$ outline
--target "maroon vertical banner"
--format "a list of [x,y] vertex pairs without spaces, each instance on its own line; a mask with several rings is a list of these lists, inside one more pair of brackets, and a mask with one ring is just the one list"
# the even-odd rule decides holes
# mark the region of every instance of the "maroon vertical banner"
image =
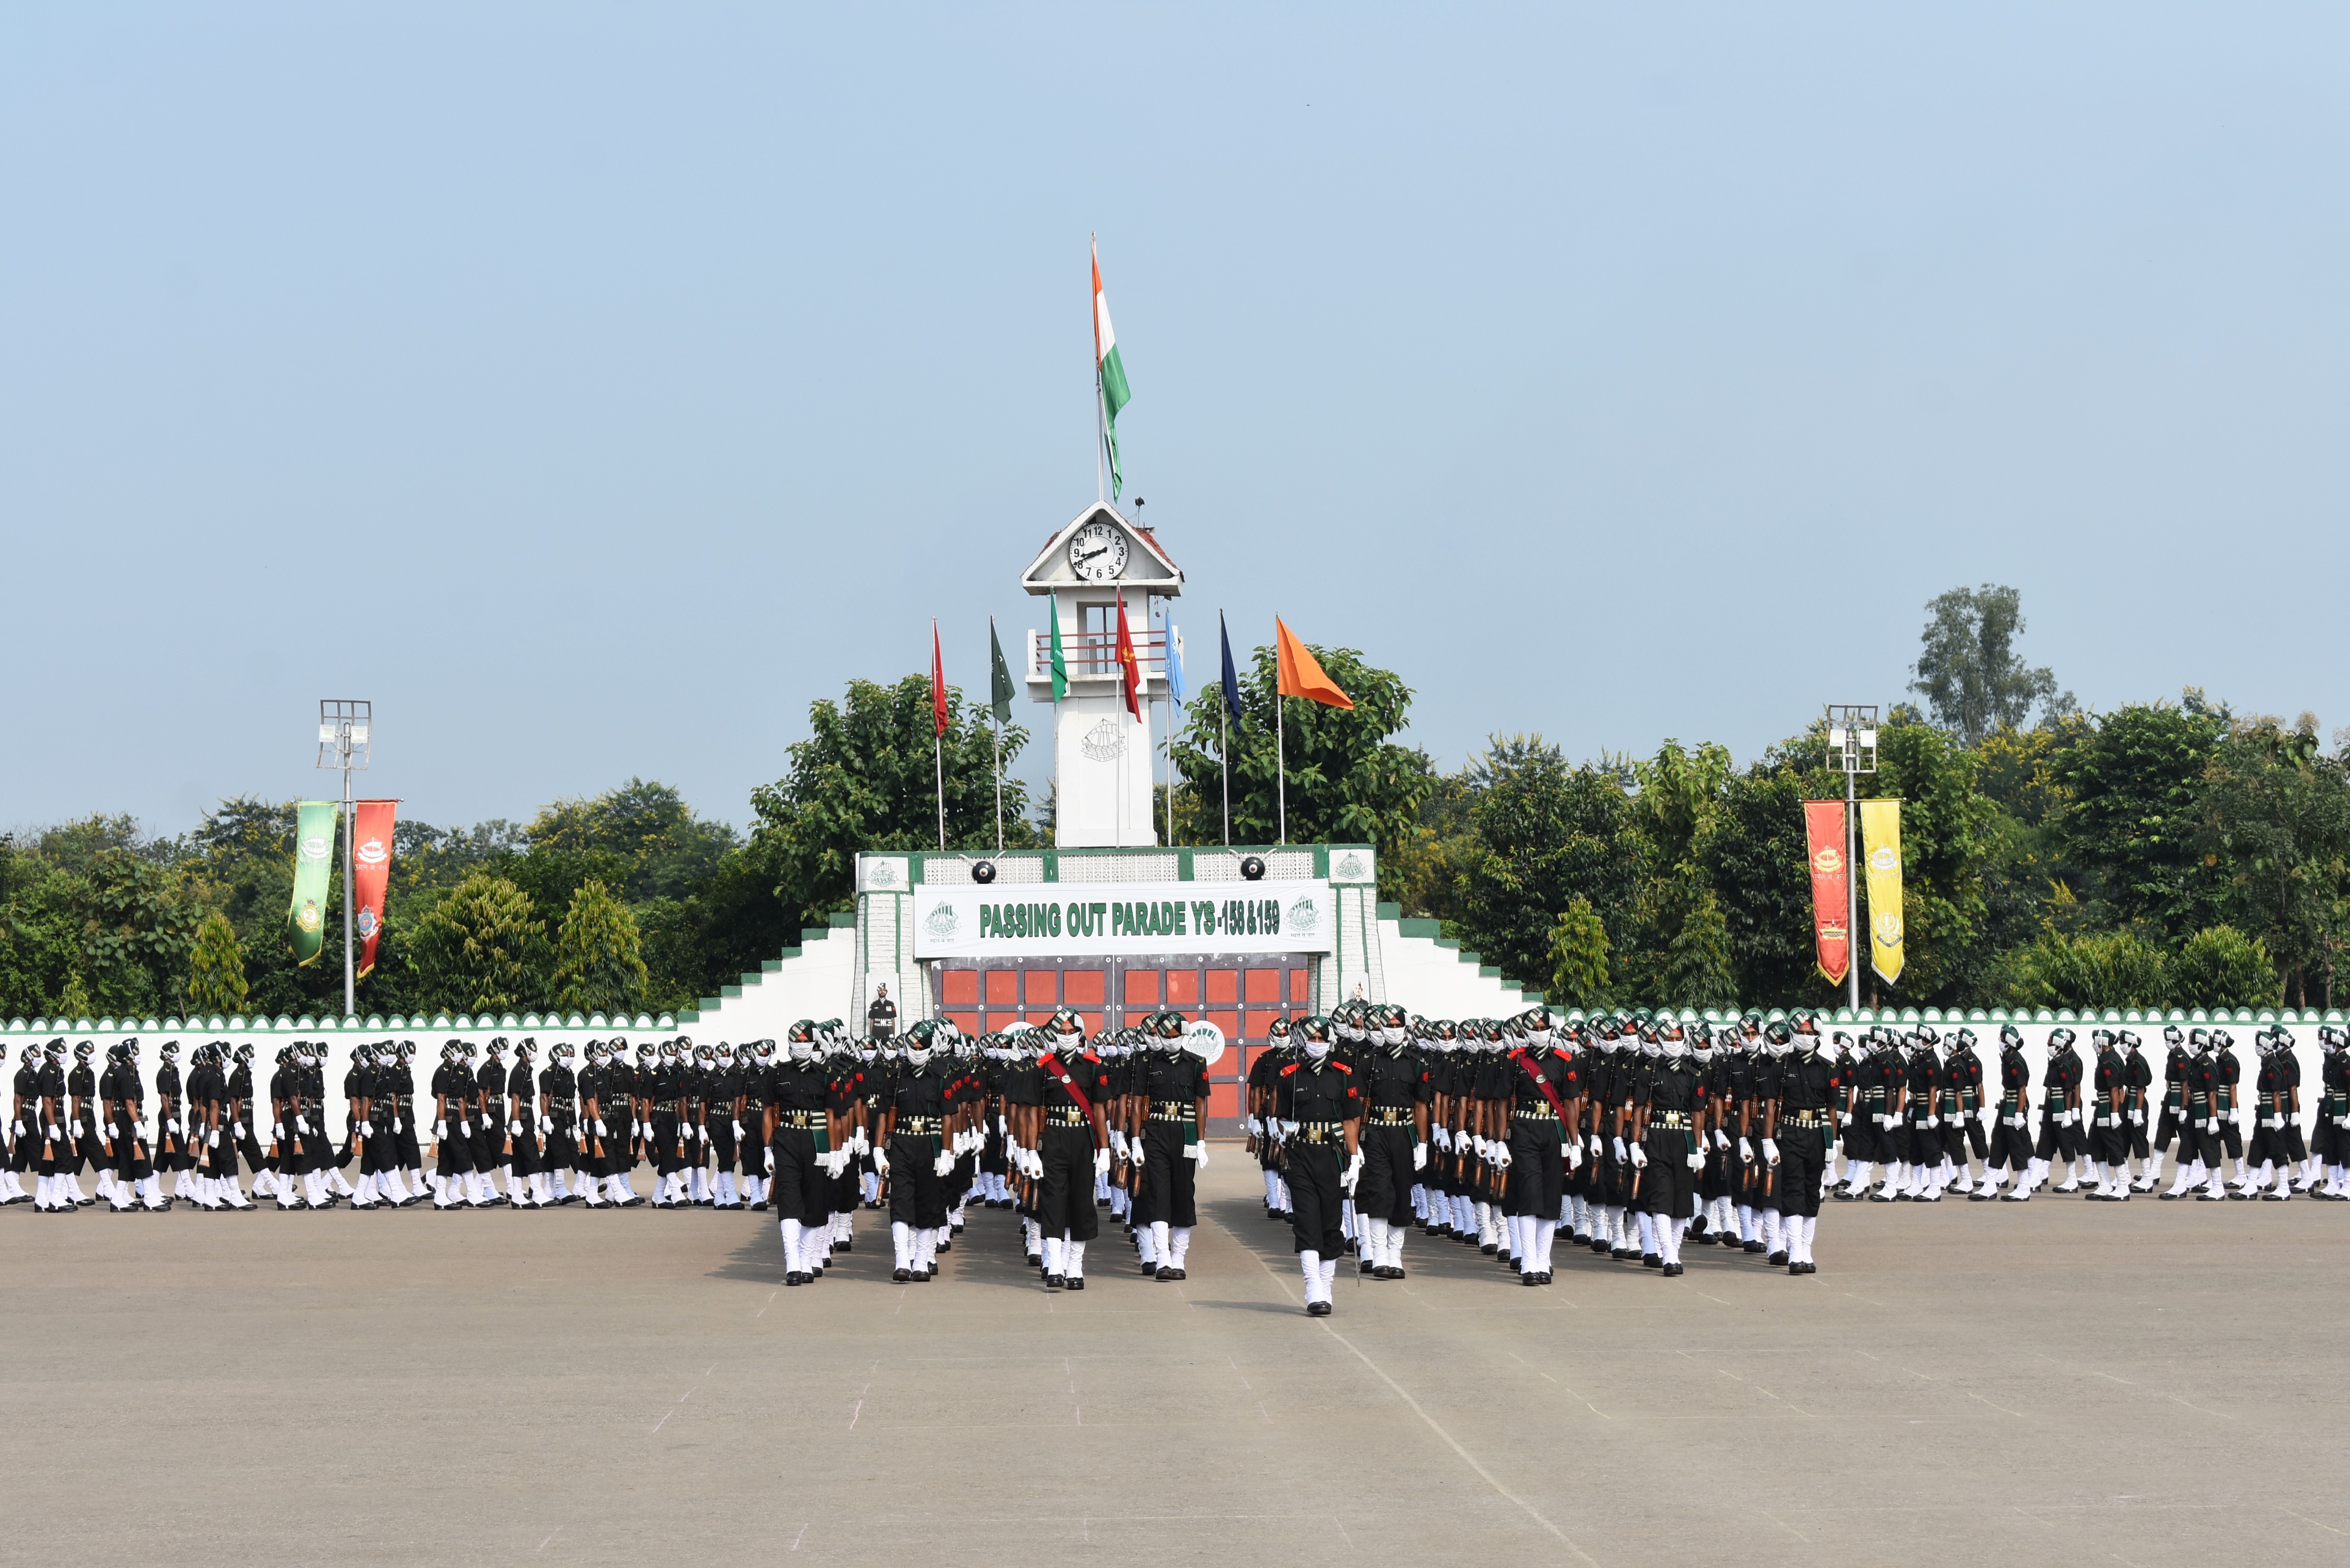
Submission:
[[1841,983],[1849,970],[1851,949],[1848,923],[1850,906],[1850,874],[1846,803],[1838,800],[1804,802],[1809,867],[1814,895],[1814,916],[1818,969],[1833,983]]
[[354,803],[352,864],[356,929],[361,944],[356,966],[356,976],[367,976],[374,967],[382,925],[382,914],[391,861],[397,801],[391,800],[361,800]]

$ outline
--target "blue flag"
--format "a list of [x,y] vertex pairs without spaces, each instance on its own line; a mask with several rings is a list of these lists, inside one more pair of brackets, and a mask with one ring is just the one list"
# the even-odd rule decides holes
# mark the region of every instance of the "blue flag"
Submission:
[[1238,722],[1242,713],[1238,678],[1228,631],[1220,610],[1219,618],[1222,646],[1222,685],[1225,705],[1232,721]]
[[1167,625],[1165,655],[1163,662],[1166,680],[1172,701],[1179,709],[1186,698],[1186,679],[1183,665],[1184,648],[1179,627],[1170,621]]

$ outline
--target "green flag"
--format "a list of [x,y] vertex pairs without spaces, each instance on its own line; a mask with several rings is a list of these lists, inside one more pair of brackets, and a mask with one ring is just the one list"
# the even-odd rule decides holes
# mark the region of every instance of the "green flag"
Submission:
[[338,809],[336,802],[298,801],[294,884],[287,928],[290,944],[300,967],[317,961],[324,945],[326,913]]
[[1014,695],[1014,687],[993,620],[991,616],[991,705],[996,723],[1000,726],[1009,723]]
[[1050,609],[1050,670],[1053,699],[1056,703],[1066,696],[1068,675],[1057,615],[1057,595],[1050,595],[1047,599]]

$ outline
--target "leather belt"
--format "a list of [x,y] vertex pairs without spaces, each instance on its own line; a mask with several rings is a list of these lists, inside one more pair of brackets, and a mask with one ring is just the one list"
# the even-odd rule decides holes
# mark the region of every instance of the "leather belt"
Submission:
[[1182,1100],[1154,1100],[1149,1103],[1148,1116],[1152,1119],[1179,1120],[1191,1118],[1195,1113],[1195,1102]]
[[1679,1111],[1652,1112],[1649,1124],[1653,1127],[1661,1127],[1674,1129],[1687,1129],[1690,1124],[1687,1114]]
[[1830,1118],[1828,1112],[1813,1110],[1796,1110],[1784,1113],[1784,1119],[1792,1125],[1801,1127],[1824,1127],[1829,1124]]
[[939,1134],[942,1129],[942,1118],[936,1116],[900,1114],[894,1126],[897,1134],[916,1136]]
[[1415,1119],[1410,1107],[1372,1106],[1366,1115],[1369,1125],[1386,1127],[1401,1127],[1413,1125]]
[[1546,1106],[1526,1107],[1521,1106],[1513,1109],[1513,1119],[1548,1123],[1555,1122],[1556,1117]]
[[1073,1106],[1053,1106],[1045,1108],[1045,1121],[1048,1126],[1062,1127],[1085,1127],[1089,1124],[1085,1113]]
[[1343,1122],[1308,1122],[1299,1124],[1295,1136],[1300,1141],[1309,1144],[1320,1144],[1343,1140]]
[[[829,1123],[823,1120],[824,1113],[803,1110],[778,1111],[778,1126],[782,1127],[806,1129]],[[921,1118],[901,1118],[905,1120],[918,1120]]]

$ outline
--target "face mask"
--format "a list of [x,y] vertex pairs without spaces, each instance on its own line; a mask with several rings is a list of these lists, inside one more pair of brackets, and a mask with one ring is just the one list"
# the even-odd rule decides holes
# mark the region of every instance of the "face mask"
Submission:
[[805,1042],[794,1042],[789,1048],[791,1058],[797,1062],[806,1062],[812,1057],[814,1050],[812,1043]]
[[909,1064],[918,1071],[924,1067],[931,1054],[930,1051],[910,1049],[905,1054],[905,1058]]
[[1686,1054],[1687,1047],[1684,1042],[1676,1041],[1663,1043],[1662,1048],[1663,1053],[1669,1059],[1679,1060]]
[[1305,1051],[1309,1058],[1318,1060],[1326,1055],[1330,1048],[1328,1041],[1311,1040],[1305,1043]]

